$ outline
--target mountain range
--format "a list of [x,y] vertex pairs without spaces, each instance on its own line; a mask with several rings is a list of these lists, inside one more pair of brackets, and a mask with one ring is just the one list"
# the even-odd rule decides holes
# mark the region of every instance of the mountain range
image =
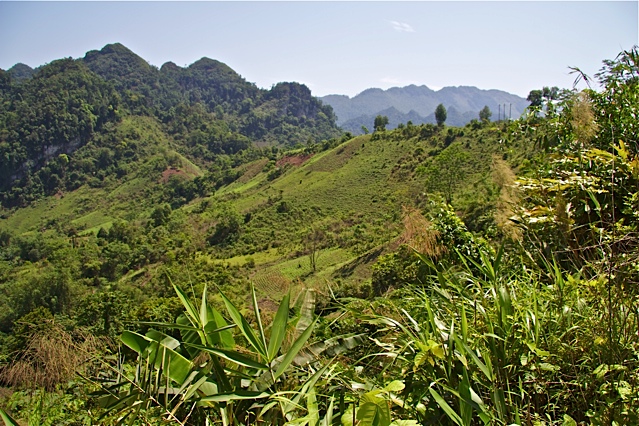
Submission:
[[[131,132],[130,142],[120,146],[112,142],[123,127],[123,116],[149,117],[160,125],[162,134],[174,145],[174,149],[204,167],[219,161],[220,155],[233,155],[251,146],[293,147],[338,137],[341,129],[357,135],[372,127],[376,115],[388,116],[390,128],[409,121],[416,125],[435,122],[434,111],[439,103],[448,109],[446,124],[459,127],[478,117],[478,111],[487,105],[492,111],[494,120],[507,116],[518,117],[529,104],[524,98],[497,90],[483,90],[473,87],[448,87],[435,91],[425,86],[384,89],[368,89],[352,98],[340,94],[316,98],[304,84],[282,81],[266,91],[247,81],[227,65],[214,59],[202,58],[187,67],[180,67],[170,61],[157,68],[118,42],[86,53],[85,57],[60,59],[34,69],[24,64],[17,64],[6,71],[0,70],[0,194],[4,203],[21,204],[37,194],[51,194],[63,187],[72,188],[92,179],[97,170],[116,163],[115,158],[135,158],[140,148],[131,137],[144,132],[137,130]],[[85,146],[86,161],[60,159],[59,155],[70,155]]]
[[368,89],[351,98],[344,95],[330,95],[319,98],[322,102],[331,106],[337,117],[337,124],[345,130],[355,134],[362,134],[362,126],[372,130],[374,118],[378,115],[386,115],[389,119],[389,127],[395,127],[400,123],[411,121],[415,124],[435,123],[434,110],[441,103],[446,107],[448,113],[446,124],[461,127],[473,119],[477,119],[479,111],[485,106],[489,107],[492,113],[492,121],[511,117],[518,118],[529,104],[525,98],[499,90],[482,90],[471,86],[445,87],[436,91],[424,86],[409,85],[405,87],[396,87],[385,90],[374,88]]

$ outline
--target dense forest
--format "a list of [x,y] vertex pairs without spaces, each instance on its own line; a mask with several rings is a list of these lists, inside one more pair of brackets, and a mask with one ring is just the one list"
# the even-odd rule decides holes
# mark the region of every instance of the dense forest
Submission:
[[636,47],[604,62],[600,72],[590,77],[575,69],[575,76],[593,87],[582,91],[543,88],[532,92],[526,114],[515,120],[492,121],[488,106],[464,127],[449,126],[443,104],[433,111],[437,124],[400,123],[390,131],[388,116],[377,115],[369,134],[355,136],[336,127],[336,116],[300,83],[280,83],[265,91],[244,80],[226,65],[206,57],[183,69],[170,62],[157,69],[118,43],[76,59],[61,59],[33,70],[22,64],[0,74],[0,415],[5,425],[208,425],[482,425],[639,425],[639,107],[639,51]]
[[[126,165],[136,161],[142,148],[135,142],[135,133],[123,138],[118,133],[127,117],[147,117],[159,126],[180,151],[205,163],[215,162],[220,154],[235,154],[258,142],[267,146],[293,146],[305,144],[310,140],[323,140],[339,135],[332,110],[310,95],[310,89],[297,83],[279,83],[266,92],[247,82],[226,65],[205,57],[184,69],[168,62],[158,70],[120,44],[106,45],[102,50],[88,52],[82,60],[61,59],[27,73],[23,66],[0,72],[1,115],[0,128],[0,192],[4,206],[23,205],[41,196],[54,194],[59,190],[72,190],[90,181],[95,174],[100,179],[116,167],[118,175],[127,174]],[[80,160],[67,162],[71,153]]]

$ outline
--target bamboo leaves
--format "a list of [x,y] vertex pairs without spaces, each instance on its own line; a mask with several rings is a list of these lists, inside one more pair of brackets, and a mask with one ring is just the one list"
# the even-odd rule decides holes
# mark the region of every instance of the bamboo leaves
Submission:
[[[206,285],[203,291],[198,309],[187,294],[178,285],[172,285],[185,311],[174,324],[149,322],[144,324],[153,327],[144,335],[128,330],[121,335],[121,342],[138,355],[138,366],[135,378],[126,377],[114,386],[103,387],[102,401],[108,413],[117,413],[123,422],[138,416],[141,410],[158,404],[165,410],[167,418],[175,419],[182,409],[185,420],[196,410],[217,409],[225,424],[234,424],[253,403],[258,405],[277,394],[281,379],[290,369],[312,334],[316,320],[312,319],[312,308],[304,316],[304,326],[298,321],[299,334],[285,350],[284,345],[289,328],[290,294],[285,295],[277,310],[268,335],[261,318],[255,288],[250,288],[255,316],[254,327],[227,296],[220,294],[228,314],[234,323],[230,324],[209,304]],[[311,407],[315,383],[328,366],[326,365],[304,386],[300,395],[308,395]],[[246,341],[247,347],[238,351],[232,334],[235,327]],[[180,339],[156,330],[161,328],[179,330]],[[276,406],[269,403],[263,406],[268,413]],[[308,353],[299,362],[308,361]],[[319,417],[312,415],[314,424]]]

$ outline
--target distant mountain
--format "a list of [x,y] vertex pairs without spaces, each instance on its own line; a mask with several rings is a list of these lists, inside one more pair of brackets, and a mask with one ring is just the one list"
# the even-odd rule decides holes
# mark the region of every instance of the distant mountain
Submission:
[[[389,121],[387,128],[390,129],[396,128],[400,123],[405,124],[409,122],[415,125],[431,123],[435,125],[436,121],[434,112],[425,117],[419,115],[416,111],[412,110],[407,113],[403,113],[399,111],[394,107],[390,107],[373,115],[363,115],[349,120],[341,124],[341,128],[345,131],[358,135],[363,133],[362,126],[370,131],[374,131],[374,121],[376,116],[380,115],[388,117]],[[478,114],[474,112],[470,111],[463,113],[459,112],[454,106],[447,109],[447,116],[446,125],[461,127],[472,120],[478,118]]]
[[346,130],[357,133],[361,133],[361,125],[372,126],[371,118],[380,115],[387,115],[389,119],[389,127],[395,127],[394,122],[404,123],[410,120],[415,124],[435,122],[434,117],[434,109],[441,103],[448,109],[447,125],[462,126],[474,118],[478,118],[478,113],[484,106],[488,106],[493,113],[493,120],[497,120],[500,109],[506,108],[506,116],[517,118],[522,114],[529,103],[524,98],[499,90],[483,90],[470,86],[448,87],[435,91],[424,85],[420,86],[412,85],[404,87],[397,87],[386,90],[374,88],[365,90],[352,98],[342,95],[330,95],[319,98],[326,104],[331,105],[337,116],[337,123]]

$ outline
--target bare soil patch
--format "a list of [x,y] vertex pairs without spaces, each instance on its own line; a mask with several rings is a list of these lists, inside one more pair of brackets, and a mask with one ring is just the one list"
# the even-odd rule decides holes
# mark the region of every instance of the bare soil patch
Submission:
[[299,166],[303,164],[311,158],[313,154],[308,154],[304,155],[287,156],[282,158],[276,162],[276,166],[281,167],[287,165],[295,166]]
[[163,183],[167,183],[171,176],[176,175],[187,176],[187,174],[185,171],[171,167],[169,167],[162,173],[161,182]]

